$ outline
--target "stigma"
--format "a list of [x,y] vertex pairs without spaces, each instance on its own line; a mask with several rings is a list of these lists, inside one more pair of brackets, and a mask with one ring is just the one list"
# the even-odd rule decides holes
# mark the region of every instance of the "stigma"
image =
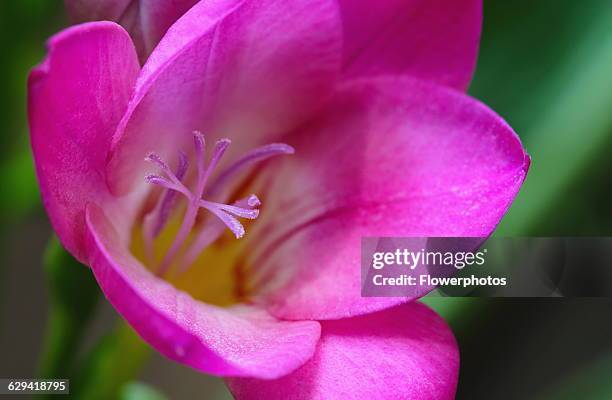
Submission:
[[[150,184],[160,186],[163,191],[154,209],[143,218],[143,236],[147,257],[153,262],[153,253],[154,241],[160,234],[170,218],[177,210],[177,204],[180,197],[186,199],[186,208],[178,232],[155,271],[158,276],[165,276],[173,264],[178,261],[178,273],[183,272],[190,267],[202,251],[222,235],[225,229],[229,229],[237,239],[244,238],[246,231],[240,219],[255,220],[259,215],[261,202],[255,194],[251,194],[230,204],[209,200],[230,183],[237,174],[255,163],[277,155],[294,154],[294,149],[285,143],[273,143],[256,148],[248,152],[217,174],[211,182],[211,177],[232,142],[226,138],[218,140],[213,148],[210,160],[206,163],[206,140],[202,133],[195,131],[193,135],[194,143],[195,178],[191,189],[185,182],[189,166],[188,159],[185,153],[179,151],[178,166],[174,172],[157,153],[149,153],[144,160],[158,167],[159,173],[145,175],[145,181]],[[197,232],[193,232],[198,215],[203,209],[213,217],[207,218]],[[181,259],[176,260],[190,237],[187,249],[182,252]]]

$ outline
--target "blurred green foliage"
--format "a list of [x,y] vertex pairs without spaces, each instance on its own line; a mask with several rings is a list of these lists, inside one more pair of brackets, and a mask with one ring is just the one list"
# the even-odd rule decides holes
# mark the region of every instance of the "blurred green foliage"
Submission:
[[563,385],[554,385],[536,400],[597,400],[608,399],[612,397],[612,380],[610,380],[612,369],[612,356],[607,356],[602,359],[594,361],[593,363],[578,371],[565,377]]
[[44,258],[44,264],[50,296],[50,315],[47,328],[45,349],[42,355],[39,376],[43,378],[60,378],[74,375],[73,362],[77,353],[75,349],[79,347],[87,324],[95,314],[95,309],[100,297],[100,291],[90,269],[76,261],[62,246],[54,236],[49,243]]
[[478,68],[470,92],[502,115],[519,134],[532,158],[531,169],[521,192],[498,230],[498,234],[527,235],[609,235],[612,231],[612,160],[609,151],[612,145],[612,65],[612,3],[608,0],[591,0],[584,2],[550,0],[520,1],[486,1],[484,24]]
[[168,398],[150,386],[142,383],[137,382],[133,382],[125,385],[122,389],[119,395],[119,400],[165,400]]
[[[126,324],[121,322],[115,330],[110,332],[101,339],[83,361],[81,369],[74,376],[71,392],[76,399],[89,400],[103,400],[116,398],[122,390],[126,390],[124,386],[138,376],[150,353],[150,347],[144,343],[140,337]],[[133,389],[127,389],[129,395],[142,394],[142,390]]]
[[[134,332],[129,326],[121,322],[116,329],[110,331],[81,359],[77,358],[89,322],[96,315],[96,307],[101,294],[91,270],[77,261],[62,247],[57,238],[52,237],[48,245],[44,258],[44,264],[51,301],[39,374],[40,378],[71,378],[71,398],[88,400],[117,398],[119,394],[126,399],[159,399],[159,394],[145,386],[136,384],[125,385],[138,375],[150,352],[149,348]],[[46,395],[41,398],[55,398],[59,396]]]
[[36,208],[39,203],[38,191],[34,174],[34,170],[29,151],[26,104],[27,100],[26,87],[27,76],[31,68],[42,60],[45,53],[44,45],[48,37],[64,25],[63,2],[55,0],[0,1],[0,49],[2,49],[2,57],[0,61],[0,86],[2,90],[0,97],[0,120],[3,126],[3,133],[0,137],[0,173],[4,178],[4,188],[10,192],[0,197],[0,221],[18,221]]

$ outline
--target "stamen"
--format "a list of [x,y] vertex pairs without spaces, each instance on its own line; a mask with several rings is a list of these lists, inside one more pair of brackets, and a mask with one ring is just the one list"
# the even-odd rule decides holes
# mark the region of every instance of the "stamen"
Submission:
[[261,205],[261,202],[257,196],[253,194],[248,197],[246,201],[248,206],[251,207],[257,207]]
[[217,207],[210,206],[205,207],[211,212],[217,216],[234,234],[237,239],[239,239],[243,237],[245,233],[245,230],[242,224],[233,216],[225,212]]
[[[211,219],[201,229],[185,254],[181,262],[179,273],[185,272],[190,265],[192,265],[203,250],[219,238],[225,229],[225,225],[218,219]],[[239,200],[233,204],[233,205],[242,209],[249,207],[253,208],[262,205],[256,195],[250,195],[248,198]]]
[[216,208],[238,217],[250,219],[256,219],[259,214],[259,210],[255,209],[256,210],[247,209],[231,205],[220,203],[212,202],[204,200],[200,200],[200,205],[204,208],[208,209],[212,207]]
[[183,273],[194,263],[203,250],[214,242],[221,236],[225,229],[225,226],[219,219],[215,218],[210,220],[201,228],[193,242],[184,255],[177,273]]
[[157,175],[152,174],[145,176],[145,180],[149,183],[156,184],[166,187],[168,189],[178,191],[189,197],[191,194],[188,188],[181,182],[187,168],[187,159],[185,153],[179,152],[179,166],[176,174],[174,174],[168,165],[162,160],[160,156],[154,153],[151,153],[145,157],[145,161],[151,162],[158,166],[162,170],[173,185],[165,179]]
[[[154,261],[154,239],[159,236],[166,224],[176,203],[176,197],[177,191],[173,189],[180,189],[175,185],[171,185],[172,189],[168,187],[167,183],[163,178],[153,175],[145,178],[146,181],[154,184],[161,183],[165,188],[165,193],[162,194],[157,204],[151,212],[144,216],[143,221],[143,238],[146,256],[150,263]],[[187,157],[184,152],[179,152],[179,163],[175,175],[178,181],[182,182],[188,167]],[[159,157],[153,154],[152,158],[161,161]],[[185,190],[184,194],[190,196],[189,190]],[[166,163],[160,162],[165,167]]]
[[[183,272],[195,261],[201,252],[221,235],[225,226],[239,239],[245,235],[245,228],[237,218],[256,219],[259,215],[260,200],[254,194],[231,205],[202,199],[209,178],[231,143],[230,139],[222,139],[216,142],[208,166],[205,162],[205,137],[197,130],[194,134],[194,143],[197,173],[194,190],[190,191],[182,181],[187,171],[187,159],[184,153],[180,153],[179,163],[176,173],[155,153],[148,154],[146,160],[158,166],[165,176],[150,174],[144,177],[146,182],[160,186],[166,189],[154,211],[145,217],[145,249],[149,248],[148,253],[152,253],[152,242],[164,228],[176,203],[176,192],[183,194],[188,201],[187,208],[180,227],[170,247],[164,256],[156,273],[161,276],[165,275],[194,227],[199,209],[203,207],[218,218],[206,222],[185,253],[178,271]],[[264,160],[272,156],[282,154],[293,154],[293,147],[280,143],[274,143],[254,149],[232,164],[219,175],[207,193],[213,192],[241,169],[254,162]],[[153,222],[153,214],[157,214],[157,219]]]
[[272,143],[254,149],[248,152],[242,157],[234,162],[223,171],[219,175],[210,186],[206,193],[208,195],[214,195],[221,186],[230,178],[247,166],[256,162],[262,161],[271,157],[284,154],[293,154],[295,151],[293,147],[283,143]]
[[[161,199],[159,211],[157,220],[152,232],[155,238],[159,235],[165,226],[170,216],[172,210],[176,202],[176,191],[171,190],[167,190]],[[179,163],[176,174],[176,177],[181,183],[187,171],[188,164],[187,157],[184,152],[179,152]]]
[[178,178],[175,175],[170,168],[156,153],[151,153],[144,159],[157,165],[166,175],[173,183],[180,186],[182,184]]
[[217,142],[212,158],[207,168],[205,168],[205,141],[204,137],[201,133],[196,131],[194,134],[194,139],[197,170],[197,180],[196,189],[193,194],[189,197],[189,203],[181,226],[170,248],[163,259],[158,271],[158,275],[162,276],[167,273],[172,261],[191,231],[195,223],[199,206],[199,199],[202,197],[204,188],[212,170],[216,165],[229,145],[229,140],[221,141]]
[[148,183],[158,185],[170,190],[173,190],[181,193],[188,197],[191,197],[191,192],[187,188],[182,185],[177,185],[160,176],[151,174],[145,176],[145,181]]

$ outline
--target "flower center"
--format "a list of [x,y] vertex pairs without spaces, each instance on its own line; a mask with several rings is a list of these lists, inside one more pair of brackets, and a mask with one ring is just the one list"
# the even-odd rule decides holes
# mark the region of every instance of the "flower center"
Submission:
[[[154,153],[149,154],[145,159],[159,168],[160,174],[150,174],[145,176],[145,182],[162,187],[162,192],[153,210],[143,216],[142,239],[146,259],[154,268],[154,272],[159,276],[166,276],[173,265],[175,273],[180,275],[189,270],[204,250],[223,235],[226,229],[232,232],[236,239],[242,238],[246,231],[239,219],[256,219],[259,215],[260,200],[255,194],[251,194],[230,204],[208,200],[230,183],[237,173],[257,162],[282,154],[291,154],[295,151],[291,146],[281,143],[274,143],[262,146],[249,151],[222,171],[210,182],[211,176],[232,141],[227,138],[216,141],[209,163],[206,163],[206,140],[200,132],[194,132],[195,178],[191,190],[185,182],[188,170],[188,159],[185,153],[179,152],[177,169],[173,171],[161,157]],[[179,215],[178,229],[169,246],[159,261],[155,260],[157,238],[161,235],[170,220]],[[180,195],[186,200],[182,219],[178,212]],[[196,224],[201,210],[209,212],[202,223]]]

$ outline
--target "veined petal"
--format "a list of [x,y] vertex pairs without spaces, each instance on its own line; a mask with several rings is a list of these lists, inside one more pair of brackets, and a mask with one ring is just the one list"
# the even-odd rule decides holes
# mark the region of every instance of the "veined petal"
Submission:
[[230,308],[221,308],[200,302],[149,272],[131,254],[124,243],[117,239],[120,235],[98,207],[92,205],[87,208],[88,261],[103,292],[114,307],[145,341],[167,357],[203,372],[223,376],[240,376],[273,379],[291,372],[311,358],[320,335],[320,324],[314,321],[293,322],[276,320],[263,309],[250,306],[238,306]]
[[270,141],[312,115],[331,91],[341,66],[342,48],[340,16],[334,0],[316,0],[305,2],[298,0],[214,0],[199,2],[172,26],[149,58],[137,83],[133,98],[113,140],[112,154],[108,165],[109,183],[114,193],[124,193],[133,188],[133,181],[142,177],[145,167],[140,153],[145,149],[166,157],[190,139],[192,130],[201,130],[212,140],[219,137],[237,138],[231,151],[241,152]]
[[290,375],[271,381],[255,379],[227,379],[228,386],[237,400],[263,399],[324,400],[344,399],[365,400],[373,399],[452,400],[455,396],[459,367],[459,352],[452,333],[444,321],[430,309],[419,303],[411,303],[376,313],[342,320],[322,322],[321,338],[314,356],[310,361]]
[[80,22],[100,20],[109,20],[117,22],[127,29],[134,42],[141,60],[145,60],[170,26],[199,0],[65,0],[66,7],[69,15],[74,22]]
[[318,119],[283,141],[295,147],[295,154],[268,178],[261,176],[262,187],[253,189],[261,194],[265,207],[257,224],[250,228],[250,237],[255,239],[246,255],[253,270],[252,283],[261,300],[276,317],[292,319],[333,319],[375,311],[410,299],[394,298],[366,298],[360,296],[360,239],[365,236],[454,236],[487,237],[498,224],[518,192],[527,172],[529,160],[517,136],[505,122],[487,107],[462,93],[423,81],[409,78],[382,78],[352,82],[342,87]]
[[467,88],[476,65],[482,19],[482,0],[390,0],[382,1],[360,0],[339,0],[344,24],[345,47],[344,52],[346,75],[350,78],[388,74],[406,74],[463,90]]
[[[100,204],[117,205],[107,189],[104,176],[106,158],[114,130],[127,107],[127,103],[139,70],[138,62],[134,48],[127,32],[117,24],[109,22],[95,22],[72,27],[52,37],[48,43],[49,53],[45,61],[31,72],[28,83],[28,107],[32,149],[44,204],[54,228],[64,246],[79,259],[83,260],[84,211],[86,203],[94,200]],[[128,222],[131,211],[124,208],[122,220]]]

